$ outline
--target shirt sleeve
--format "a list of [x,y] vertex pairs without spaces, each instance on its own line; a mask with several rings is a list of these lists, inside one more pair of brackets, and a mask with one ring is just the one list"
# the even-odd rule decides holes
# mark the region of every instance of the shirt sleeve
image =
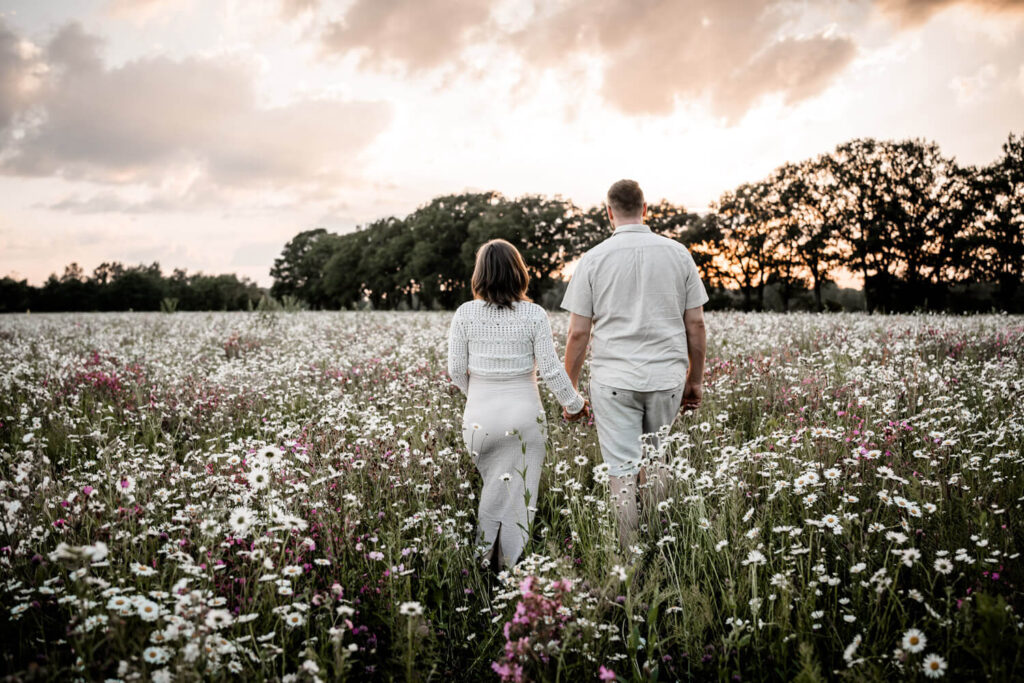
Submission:
[[584,403],[583,397],[574,389],[562,363],[559,359],[554,346],[550,324],[546,311],[539,307],[534,328],[534,354],[540,376],[562,406],[572,415],[583,409]]
[[685,290],[685,302],[684,309],[691,309],[699,307],[705,304],[710,299],[701,280],[700,274],[692,257],[687,250],[685,254],[686,267]]
[[457,310],[452,319],[448,339],[448,372],[451,380],[463,393],[467,393],[469,377],[468,368],[468,339],[466,335],[461,313]]
[[593,318],[593,292],[585,260],[581,259],[578,263],[575,271],[568,284],[560,308],[584,317]]

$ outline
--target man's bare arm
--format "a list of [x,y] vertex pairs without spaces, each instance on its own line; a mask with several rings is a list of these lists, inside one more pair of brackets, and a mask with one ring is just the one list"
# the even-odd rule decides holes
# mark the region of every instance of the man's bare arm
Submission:
[[578,389],[578,381],[586,355],[587,349],[591,335],[592,319],[573,313],[570,316],[565,355],[565,368],[574,388]]
[[689,366],[683,396],[682,407],[684,411],[697,409],[700,405],[703,393],[703,384],[706,347],[706,332],[703,313],[703,306],[685,310],[683,318],[685,328]]

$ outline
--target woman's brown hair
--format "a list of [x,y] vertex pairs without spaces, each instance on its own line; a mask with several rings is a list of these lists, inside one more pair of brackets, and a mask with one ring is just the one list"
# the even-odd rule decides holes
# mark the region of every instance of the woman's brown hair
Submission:
[[477,251],[475,266],[471,281],[473,296],[496,306],[511,308],[515,301],[529,301],[526,292],[530,278],[521,255],[513,245],[502,239],[493,239],[483,244]]

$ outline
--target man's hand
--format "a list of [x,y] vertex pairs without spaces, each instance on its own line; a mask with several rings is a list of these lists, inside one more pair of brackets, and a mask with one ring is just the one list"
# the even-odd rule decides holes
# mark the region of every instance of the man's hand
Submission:
[[703,387],[701,383],[692,383],[688,381],[685,385],[681,406],[681,412],[685,413],[691,411],[696,411],[700,406],[703,394]]
[[563,406],[562,412],[564,419],[571,422],[575,422],[585,418],[589,418],[591,413],[589,400],[585,399],[583,408],[579,412],[572,414],[568,413]]

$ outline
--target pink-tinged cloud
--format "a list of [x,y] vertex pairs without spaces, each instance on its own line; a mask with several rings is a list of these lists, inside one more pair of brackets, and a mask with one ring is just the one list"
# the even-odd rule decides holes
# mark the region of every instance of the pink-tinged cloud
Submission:
[[488,43],[504,45],[535,73],[550,69],[563,71],[577,57],[600,59],[604,77],[602,94],[608,103],[627,114],[669,114],[680,100],[708,98],[716,114],[735,122],[764,95],[780,94],[786,102],[796,102],[823,91],[856,55],[850,38],[824,35],[823,25],[816,36],[786,39],[782,31],[800,9],[779,0],[710,0],[687,2],[672,0],[566,0],[557,3],[535,2],[530,16],[513,29],[495,19],[487,2],[430,0],[420,2],[358,0],[344,16],[328,25],[322,39],[326,52],[361,54],[364,62],[376,67],[395,62],[414,72],[458,63],[467,46]]
[[[48,69],[47,80],[30,101],[22,102],[0,91],[0,112],[8,111],[7,120],[20,115],[18,135],[7,135],[0,156],[0,168],[6,174],[62,177],[96,182],[161,184],[173,176],[188,175],[215,187],[305,188],[325,188],[359,176],[359,154],[389,124],[390,106],[384,103],[307,100],[272,108],[259,105],[253,65],[237,57],[143,58],[110,69],[103,64],[100,42],[75,23],[62,28],[39,57]],[[26,68],[5,54],[0,61],[0,71]]]
[[897,19],[902,25],[911,26],[922,23],[941,10],[957,5],[969,7],[987,13],[1011,12],[1024,13],[1024,0],[876,0],[877,7],[884,13]]
[[322,35],[322,46],[326,53],[344,53],[355,51],[361,54],[364,63],[378,68],[391,62],[398,62],[413,70],[432,68],[452,59],[483,30],[490,15],[489,3],[478,0],[417,0],[413,2],[402,0],[357,0],[340,19],[329,22]]

